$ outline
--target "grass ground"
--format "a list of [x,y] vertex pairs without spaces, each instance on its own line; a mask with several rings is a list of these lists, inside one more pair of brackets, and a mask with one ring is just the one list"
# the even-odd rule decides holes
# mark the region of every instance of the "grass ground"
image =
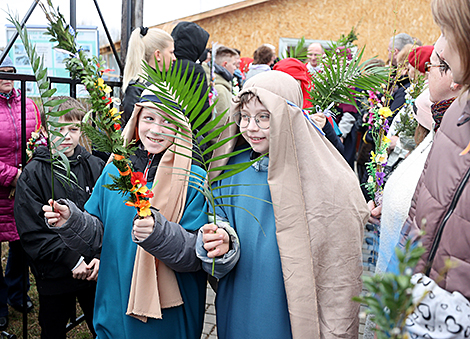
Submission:
[[[31,288],[30,287],[29,295],[34,304],[34,308],[28,315],[28,334],[27,338],[33,339],[34,338],[40,338],[40,327],[38,321],[38,314],[39,308],[38,295],[35,280],[32,274],[30,274]],[[10,334],[14,334],[19,338],[23,338],[23,314],[11,308],[9,310],[10,313],[9,318],[9,325],[6,332]],[[85,322],[82,323],[67,333],[67,338],[80,339],[88,339],[92,337]],[[6,266],[8,254],[8,243],[4,242],[1,245],[1,263],[4,271]],[[82,313],[80,308],[77,303],[77,316]]]

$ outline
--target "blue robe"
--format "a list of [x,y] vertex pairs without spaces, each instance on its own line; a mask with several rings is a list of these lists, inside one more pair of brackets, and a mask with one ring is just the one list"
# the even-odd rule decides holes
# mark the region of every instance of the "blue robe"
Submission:
[[[216,214],[227,220],[236,231],[240,241],[240,259],[231,272],[219,280],[216,302],[218,339],[264,338],[275,339],[287,339],[292,338],[287,301],[282,272],[280,256],[276,236],[276,227],[272,204],[248,197],[238,197],[219,199],[218,203],[229,204],[245,208],[256,216],[259,223],[247,212],[239,208],[233,207],[216,207]],[[246,170],[230,178],[221,181],[219,185],[240,184],[247,184],[251,186],[240,186],[221,189],[220,195],[231,194],[246,194],[271,202],[271,197],[267,179],[267,168],[262,168],[258,171],[252,166]],[[249,161],[250,152],[247,151],[230,159],[229,164]]]
[[[119,175],[117,169],[114,165],[108,165],[97,182],[92,195],[84,208],[91,214],[97,217],[103,222],[104,229],[99,276],[97,284],[94,313],[94,325],[98,338],[102,339],[107,338],[113,339],[126,338],[148,338],[161,339],[190,338],[199,339],[202,331],[205,305],[206,281],[206,274],[201,270],[194,273],[181,273],[175,272],[184,304],[180,306],[162,310],[162,319],[157,320],[149,318],[147,324],[126,314],[137,245],[132,241],[131,232],[136,208],[124,205],[125,198],[118,193],[107,189],[102,186],[112,182],[108,174]],[[208,221],[205,212],[205,201],[203,196],[193,188],[188,187],[185,211],[179,224],[187,230],[195,231],[204,225]],[[192,166],[191,170],[204,176],[204,171],[198,167]]]

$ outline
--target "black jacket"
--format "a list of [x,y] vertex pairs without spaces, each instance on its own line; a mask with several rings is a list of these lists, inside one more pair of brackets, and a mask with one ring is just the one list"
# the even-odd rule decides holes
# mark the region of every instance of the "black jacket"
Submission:
[[[174,40],[175,52],[174,52],[177,59],[176,63],[176,67],[181,69],[181,74],[184,74],[188,68],[188,76],[194,71],[192,84],[197,83],[197,88],[202,87],[201,97],[206,93],[208,89],[205,72],[200,63],[195,63],[205,61],[199,59],[204,53],[209,37],[209,33],[195,23],[189,22],[180,22],[173,30],[171,34]],[[198,114],[205,111],[210,107],[208,99],[207,99],[204,104],[203,108],[198,112]],[[203,125],[211,120],[211,115],[210,115]],[[186,112],[187,116],[192,112]]]
[[[17,184],[14,208],[17,227],[21,242],[32,264],[32,270],[36,278],[38,290],[41,294],[49,295],[66,293],[90,286],[92,282],[74,279],[71,271],[80,259],[80,254],[69,249],[60,238],[58,234],[49,229],[46,225],[42,208],[51,198],[52,187],[49,150],[45,147],[39,147],[35,152],[32,159],[25,168]],[[67,198],[75,202],[82,211],[86,202],[90,196],[94,185],[104,167],[104,162],[100,159],[91,155],[82,146],[77,146],[73,156],[69,158],[71,170],[75,175],[79,187],[72,183],[70,187],[66,182],[58,180],[57,174],[54,178],[54,199]],[[93,258],[85,258],[86,263]]]

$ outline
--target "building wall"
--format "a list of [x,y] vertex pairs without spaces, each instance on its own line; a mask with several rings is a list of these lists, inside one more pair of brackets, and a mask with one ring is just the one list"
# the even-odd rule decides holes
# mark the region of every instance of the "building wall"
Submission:
[[194,22],[196,22],[210,33],[210,42],[215,42],[241,50],[243,56],[252,56],[253,51],[263,43],[270,43],[279,48],[279,37],[292,38],[299,38],[303,36],[307,39],[330,40],[337,40],[341,34],[346,34],[360,22],[358,29],[359,39],[356,43],[360,46],[366,45],[365,58],[376,56],[386,60],[388,43],[391,36],[398,33],[405,32],[420,39],[424,44],[431,44],[436,41],[440,33],[438,26],[433,22],[430,4],[430,0],[415,0],[411,1],[399,0],[272,0],[267,2]]

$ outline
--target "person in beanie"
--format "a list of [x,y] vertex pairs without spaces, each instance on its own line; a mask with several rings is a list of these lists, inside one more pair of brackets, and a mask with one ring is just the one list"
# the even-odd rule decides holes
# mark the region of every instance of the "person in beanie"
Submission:
[[[17,181],[22,172],[21,166],[22,162],[22,145],[27,143],[21,139],[21,92],[15,88],[12,80],[2,80],[0,75],[0,132],[2,136],[0,140],[0,242],[9,241],[9,252],[5,275],[0,271],[0,330],[4,330],[8,324],[8,304],[18,311],[29,311],[34,307],[28,296],[27,304],[23,306],[23,271],[24,253],[19,240],[14,217],[14,195]],[[38,108],[31,99],[26,99],[26,133],[27,139],[31,138],[31,133],[39,130],[41,125],[40,114]],[[7,56],[0,66],[0,72],[16,73],[16,69],[13,64],[11,59]]]

